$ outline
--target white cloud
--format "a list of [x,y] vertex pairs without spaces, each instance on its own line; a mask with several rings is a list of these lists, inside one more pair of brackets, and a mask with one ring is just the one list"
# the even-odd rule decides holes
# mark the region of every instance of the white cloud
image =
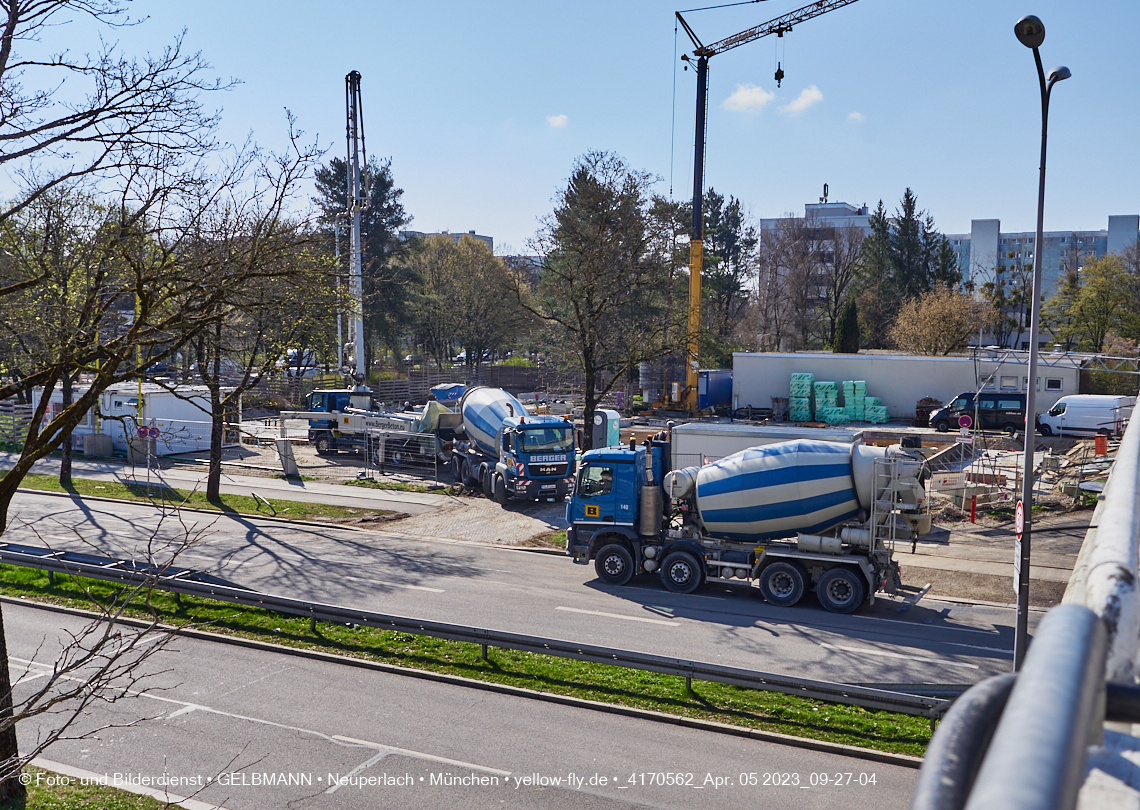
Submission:
[[795,100],[780,108],[782,112],[797,115],[817,103],[823,100],[823,95],[815,85],[805,88]]
[[736,89],[723,103],[723,107],[730,110],[739,111],[758,112],[769,102],[774,98],[774,94],[768,92],[757,86],[741,84]]
[[847,121],[858,122],[863,122],[867,119],[862,113],[856,111],[852,111],[847,117]]
[[564,114],[547,116],[546,120],[550,127],[555,128],[565,128],[568,124],[568,116]]

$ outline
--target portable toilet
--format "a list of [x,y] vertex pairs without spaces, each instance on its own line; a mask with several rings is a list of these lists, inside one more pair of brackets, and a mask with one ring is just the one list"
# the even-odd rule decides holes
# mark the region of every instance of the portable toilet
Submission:
[[617,410],[603,409],[596,409],[594,415],[592,436],[593,438],[592,447],[596,449],[606,447],[615,447],[620,445],[620,414]]

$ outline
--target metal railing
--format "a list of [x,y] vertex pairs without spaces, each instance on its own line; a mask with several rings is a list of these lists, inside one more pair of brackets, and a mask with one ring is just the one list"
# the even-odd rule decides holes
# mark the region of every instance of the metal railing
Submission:
[[317,622],[351,624],[482,645],[484,658],[488,648],[501,648],[641,670],[704,681],[794,695],[817,700],[931,718],[940,717],[951,702],[941,697],[787,676],[748,669],[561,640],[392,615],[278,596],[249,590],[209,575],[197,575],[187,569],[168,569],[131,560],[116,560],[91,555],[11,544],[0,544],[0,563],[101,580],[115,582],[265,609],[278,613],[309,618],[314,630]]
[[1105,722],[1140,723],[1140,688],[1135,685],[1140,637],[1140,602],[1137,591],[1138,553],[1140,549],[1140,429],[1134,422],[1125,433],[1102,499],[1095,512],[1063,604],[1050,610],[1040,623],[1021,671],[989,679],[969,689],[946,713],[929,747],[913,797],[912,810],[1070,810],[1076,806],[1085,776],[1090,747],[1103,743]]

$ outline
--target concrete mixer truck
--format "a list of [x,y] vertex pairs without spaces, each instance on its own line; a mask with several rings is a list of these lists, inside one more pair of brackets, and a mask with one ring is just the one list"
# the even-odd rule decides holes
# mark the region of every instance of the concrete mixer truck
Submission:
[[457,414],[440,414],[439,431],[441,445],[451,447],[454,478],[470,487],[481,486],[485,494],[504,505],[511,499],[552,501],[563,498],[569,491],[573,481],[575,461],[575,429],[568,417],[530,414],[518,399],[502,389],[478,386],[466,390],[459,402]]
[[567,502],[567,552],[580,565],[594,559],[597,576],[608,585],[624,585],[637,574],[657,572],[668,591],[690,593],[706,581],[741,582],[758,585],[760,594],[773,605],[792,606],[813,588],[823,608],[836,613],[850,613],[882,591],[893,594],[920,590],[902,585],[898,564],[893,558],[894,542],[913,539],[930,531],[930,514],[925,508],[922,461],[897,447],[883,448],[808,440],[788,441],[747,449],[704,466],[670,470],[670,443],[651,440],[641,447],[601,449],[583,454],[573,495]]

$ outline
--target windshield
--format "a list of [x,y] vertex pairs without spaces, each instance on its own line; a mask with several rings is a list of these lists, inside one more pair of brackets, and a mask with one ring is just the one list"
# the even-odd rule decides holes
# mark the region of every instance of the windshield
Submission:
[[1063,414],[1066,410],[1066,403],[1060,402],[1053,406],[1053,407],[1048,413],[1053,416],[1057,416]]
[[522,431],[519,441],[520,451],[529,453],[547,451],[567,452],[573,448],[574,444],[572,427],[568,425],[564,427],[546,427],[538,429],[526,429]]

